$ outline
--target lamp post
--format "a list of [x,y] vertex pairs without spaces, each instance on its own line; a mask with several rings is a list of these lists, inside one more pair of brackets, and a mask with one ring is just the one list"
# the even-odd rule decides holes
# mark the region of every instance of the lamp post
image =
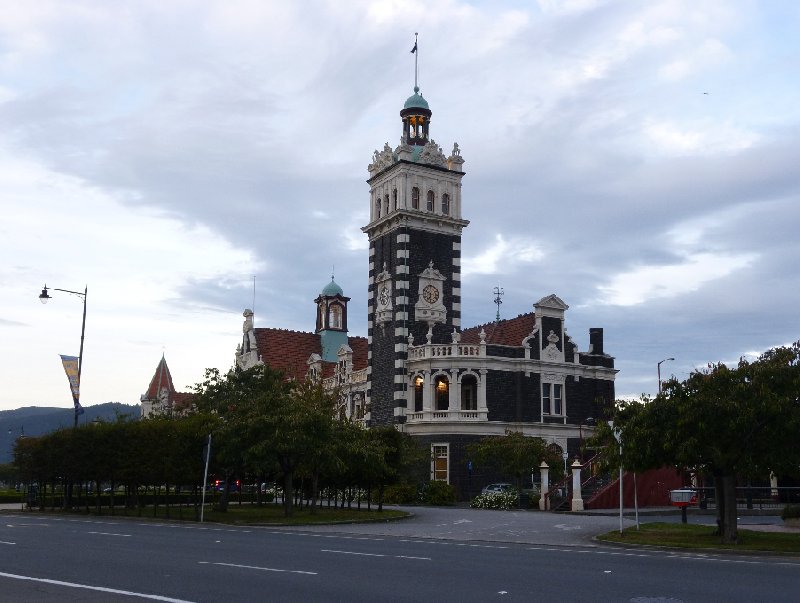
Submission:
[[[83,302],[83,313],[78,364],[78,384],[80,388],[82,366],[82,362],[86,317],[86,304],[88,289],[86,285],[84,292],[81,292],[56,288],[52,288],[53,291],[59,291],[68,293],[80,297]],[[78,396],[73,396],[75,409],[74,414],[74,427],[77,427],[80,408],[79,399],[79,393]],[[52,297],[48,294],[48,288],[45,284],[39,297],[42,304],[46,304]]]
[[608,424],[612,431],[613,435],[619,446],[619,524],[619,532],[621,536],[623,533],[623,477],[622,454],[622,439],[621,441],[622,432],[619,427],[615,427],[613,421],[608,421]]
[[661,364],[667,361],[674,361],[675,359],[671,357],[662,360],[657,363],[658,381],[658,392],[660,395],[661,391]]

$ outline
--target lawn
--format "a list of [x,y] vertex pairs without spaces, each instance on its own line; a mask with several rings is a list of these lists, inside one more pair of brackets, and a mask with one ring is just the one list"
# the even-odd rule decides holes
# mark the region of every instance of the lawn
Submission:
[[639,530],[634,527],[625,529],[621,536],[618,530],[598,536],[599,541],[691,549],[704,549],[770,552],[785,554],[800,554],[800,534],[792,533],[764,532],[739,529],[739,543],[734,545],[722,544],[719,536],[715,535],[715,527],[687,524],[663,523],[642,523]]

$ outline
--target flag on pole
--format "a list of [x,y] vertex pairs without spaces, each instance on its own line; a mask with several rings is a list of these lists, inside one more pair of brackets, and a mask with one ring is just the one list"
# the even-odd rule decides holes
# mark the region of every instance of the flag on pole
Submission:
[[60,355],[65,372],[68,378],[73,399],[76,413],[81,414],[84,412],[79,401],[80,392],[79,373],[79,358],[74,356]]
[[412,53],[416,53],[417,49],[417,43],[415,40],[415,43],[413,47],[410,52]]

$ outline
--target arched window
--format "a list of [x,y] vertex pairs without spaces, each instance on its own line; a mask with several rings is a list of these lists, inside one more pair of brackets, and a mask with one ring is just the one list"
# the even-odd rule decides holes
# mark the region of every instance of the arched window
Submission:
[[442,197],[441,207],[443,215],[449,215],[450,211],[450,200],[449,196],[446,192]]
[[332,304],[329,308],[328,327],[332,329],[342,329],[342,307],[337,304]]
[[438,411],[449,410],[449,382],[446,376],[436,376],[435,383],[435,394],[436,402],[435,409]]
[[412,208],[419,211],[420,196],[420,192],[418,187],[412,187]]
[[422,412],[423,408],[423,395],[424,381],[421,376],[417,375],[414,380],[414,412]]
[[427,211],[432,212],[434,211],[434,207],[435,197],[433,191],[429,190],[427,193],[427,201],[426,208],[427,206]]
[[380,197],[377,197],[375,203],[375,218],[379,218],[381,214],[381,201]]
[[389,196],[387,193],[385,196],[384,213],[384,215],[388,215],[389,211]]
[[464,410],[473,411],[477,410],[477,378],[473,375],[464,375],[461,380],[461,409]]
[[396,212],[397,208],[397,189],[394,189],[393,192],[393,208]]

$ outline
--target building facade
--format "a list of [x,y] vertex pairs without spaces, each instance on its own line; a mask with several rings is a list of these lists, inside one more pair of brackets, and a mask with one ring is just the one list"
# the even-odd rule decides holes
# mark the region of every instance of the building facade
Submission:
[[482,487],[480,467],[474,474],[466,446],[484,437],[514,431],[545,439],[555,450],[575,457],[581,442],[614,399],[615,360],[604,351],[602,328],[591,328],[584,352],[566,331],[567,304],[554,293],[533,303],[533,311],[514,318],[466,328],[461,324],[461,236],[469,221],[462,216],[463,157],[457,143],[447,156],[430,136],[432,111],[417,87],[401,109],[401,144],[375,151],[368,169],[370,220],[362,229],[369,241],[367,338],[348,336],[348,299],[332,278],[316,299],[316,325],[314,333],[254,327],[252,311],[245,309],[242,342],[236,351],[236,364],[244,369],[262,361],[296,379],[311,374],[342,391],[340,416],[363,421],[367,426],[392,425],[412,436],[431,451],[431,478],[450,482],[463,498]]

